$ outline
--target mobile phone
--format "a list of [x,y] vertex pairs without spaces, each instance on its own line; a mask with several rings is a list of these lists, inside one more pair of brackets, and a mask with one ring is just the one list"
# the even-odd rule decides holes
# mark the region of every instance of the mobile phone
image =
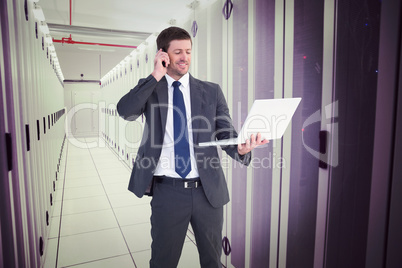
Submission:
[[[166,65],[165,61],[162,61],[163,68],[164,66],[166,69]],[[162,49],[163,52],[166,52],[165,49]]]

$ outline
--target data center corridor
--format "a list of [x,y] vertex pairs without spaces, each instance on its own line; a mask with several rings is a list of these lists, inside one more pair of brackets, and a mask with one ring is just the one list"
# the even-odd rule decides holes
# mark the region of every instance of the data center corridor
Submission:
[[[148,267],[150,256],[151,235],[149,218],[151,214],[150,198],[146,197],[140,199],[127,190],[130,173],[129,168],[119,160],[113,152],[107,147],[86,148],[82,145],[97,141],[97,138],[82,138],[79,143],[81,147],[66,141],[66,145],[63,151],[59,178],[55,185],[56,190],[54,199],[53,216],[50,221],[50,234],[48,240],[48,247],[45,258],[45,267]],[[184,247],[179,267],[197,267],[198,254],[191,231],[189,230]]]

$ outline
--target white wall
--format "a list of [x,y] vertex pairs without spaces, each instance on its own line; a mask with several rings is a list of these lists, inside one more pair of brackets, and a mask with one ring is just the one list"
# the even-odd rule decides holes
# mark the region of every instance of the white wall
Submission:
[[66,83],[64,92],[65,100],[65,105],[67,109],[67,118],[66,131],[68,134],[69,138],[78,137],[89,137],[98,136],[99,128],[99,85],[95,83]]
[[61,63],[61,67],[65,76],[65,79],[70,80],[77,80],[81,79],[81,74],[84,74],[83,79],[88,80],[98,80],[108,71],[121,61],[132,49],[127,49],[119,48],[121,49],[106,48],[98,46],[86,46],[86,50],[83,49],[78,52],[72,52],[63,46],[56,44],[55,46],[58,52],[59,58]]

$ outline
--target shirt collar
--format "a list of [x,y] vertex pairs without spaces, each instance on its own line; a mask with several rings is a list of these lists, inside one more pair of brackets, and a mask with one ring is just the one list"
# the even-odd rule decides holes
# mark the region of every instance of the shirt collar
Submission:
[[[189,82],[189,74],[188,72],[184,75],[178,80],[185,89],[188,86]],[[171,87],[172,87],[173,82],[175,81],[172,77],[167,74],[165,76],[167,80],[168,84],[169,89]]]

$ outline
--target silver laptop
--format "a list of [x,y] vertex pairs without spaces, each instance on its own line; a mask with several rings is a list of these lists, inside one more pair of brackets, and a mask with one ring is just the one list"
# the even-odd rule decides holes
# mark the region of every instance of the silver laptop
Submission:
[[267,99],[255,100],[243,125],[239,133],[237,138],[228,139],[206,142],[199,143],[199,146],[233,145],[245,143],[246,140],[253,134],[261,133],[263,139],[273,140],[274,139],[280,139],[283,135],[293,116],[302,98],[285,98],[283,99]]

